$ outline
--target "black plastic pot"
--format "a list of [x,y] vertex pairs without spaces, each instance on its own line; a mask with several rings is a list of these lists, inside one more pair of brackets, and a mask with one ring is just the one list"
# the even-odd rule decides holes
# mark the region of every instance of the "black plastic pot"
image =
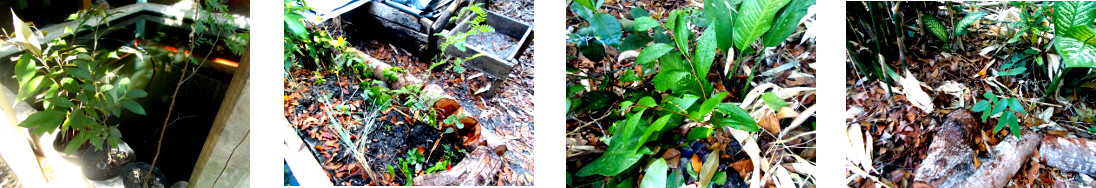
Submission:
[[82,167],[85,177],[91,180],[102,181],[116,177],[121,174],[126,167],[134,160],[136,156],[134,151],[124,142],[120,142],[116,148],[104,149],[88,149],[82,157],[83,160]]
[[123,181],[124,187],[129,188],[150,188],[148,187],[160,188],[167,187],[167,183],[166,178],[158,169],[154,168],[152,170],[152,176],[147,182],[147,184],[142,184],[143,180],[149,170],[151,166],[147,163],[141,162],[133,163],[126,166],[122,177]]
[[59,153],[65,159],[70,162],[77,163],[82,162],[81,157],[90,145],[86,142],[81,145],[78,149],[71,154],[65,153],[65,149],[67,145],[78,133],[74,130],[68,130],[70,131],[58,132],[52,144],[55,151]]

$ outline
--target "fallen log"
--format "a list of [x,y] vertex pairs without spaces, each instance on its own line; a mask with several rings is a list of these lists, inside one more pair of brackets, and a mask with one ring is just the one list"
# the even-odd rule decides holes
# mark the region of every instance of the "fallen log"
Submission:
[[1008,136],[1005,140],[994,147],[994,153],[998,155],[988,160],[983,160],[977,171],[968,178],[967,183],[965,187],[1003,187],[1007,185],[1009,181],[1028,160],[1039,144],[1042,136],[1032,131],[1026,131],[1022,136],[1020,140],[1013,136]]
[[1078,138],[1069,138],[1053,136],[1048,136],[1042,139],[1042,143],[1040,149],[1040,156],[1042,156],[1048,166],[1059,168],[1061,170],[1082,173],[1090,175],[1096,175],[1096,158],[1092,157],[1096,155],[1096,141],[1090,139]]
[[973,130],[969,129],[976,123],[969,113],[963,110],[958,110],[948,114],[942,126],[933,138],[933,140],[928,149],[927,157],[922,162],[915,172],[915,182],[927,184],[933,187],[952,187],[963,182],[973,172],[974,168],[973,160],[974,152],[970,147]]
[[976,131],[974,128],[980,127],[970,114],[962,110],[949,113],[943,125],[934,138],[929,148],[928,156],[918,168],[915,175],[916,187],[1004,187],[1029,158],[1039,144],[1042,136],[1031,131],[1025,132],[1020,139],[1010,136],[994,147],[993,152],[997,156],[990,156],[986,158],[980,158],[983,163],[975,168],[974,163],[975,154],[972,148],[973,144],[971,139]]

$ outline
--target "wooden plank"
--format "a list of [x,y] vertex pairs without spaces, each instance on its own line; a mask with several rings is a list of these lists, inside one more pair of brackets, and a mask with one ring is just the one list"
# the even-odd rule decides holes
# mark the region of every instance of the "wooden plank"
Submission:
[[327,174],[323,169],[320,164],[315,158],[305,144],[297,134],[297,132],[288,122],[283,120],[277,127],[278,131],[283,139],[283,154],[285,162],[293,173],[298,182],[303,186],[334,186]]
[[418,22],[418,16],[407,13],[393,7],[387,5],[383,3],[377,3],[377,1],[372,1],[363,5],[364,10],[370,14],[382,19],[419,31],[423,29],[422,25]]
[[[241,100],[249,100],[249,96],[241,95],[250,78],[250,44],[241,59],[239,66],[234,74],[216,117],[204,144],[189,181],[196,185],[200,182],[202,175],[210,173],[219,174],[221,169],[207,169],[207,164],[212,160],[223,161],[232,154],[230,153],[215,153],[215,149],[218,144],[227,144],[235,146],[237,142],[231,142],[219,143],[226,127],[241,128],[241,127],[250,128],[249,123],[245,124],[237,123],[229,124],[229,120],[232,115],[239,113],[246,114],[250,112],[240,112],[234,111]],[[237,134],[229,136],[228,140],[237,140],[244,139],[244,135]],[[212,183],[211,179],[210,181],[205,183]],[[243,104],[249,105],[248,102]],[[247,109],[247,106],[242,109]],[[212,157],[215,155],[219,157]]]

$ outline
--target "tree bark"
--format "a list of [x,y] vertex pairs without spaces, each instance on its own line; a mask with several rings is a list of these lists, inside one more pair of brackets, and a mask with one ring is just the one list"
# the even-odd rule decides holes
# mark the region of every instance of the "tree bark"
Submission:
[[1040,155],[1048,166],[1056,167],[1062,170],[1082,173],[1090,175],[1096,175],[1096,158],[1092,157],[1096,155],[1096,141],[1090,139],[1078,138],[1068,138],[1053,136],[1048,136],[1042,139],[1042,144],[1040,148]]

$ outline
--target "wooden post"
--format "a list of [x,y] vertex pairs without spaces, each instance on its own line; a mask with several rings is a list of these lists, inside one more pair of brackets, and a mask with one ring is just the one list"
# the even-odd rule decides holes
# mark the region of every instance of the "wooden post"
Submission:
[[[230,173],[226,169],[231,169],[228,165],[237,160],[249,160],[249,145],[240,146],[244,152],[238,150],[234,153],[230,151],[216,150],[220,145],[230,145],[234,147],[243,139],[248,139],[246,134],[240,131],[250,129],[248,110],[249,104],[248,83],[250,79],[250,45],[249,45],[236,70],[231,81],[227,92],[205,142],[201,153],[194,167],[189,181],[193,187],[211,187],[215,181],[220,185],[232,187],[246,185],[250,182],[234,182],[226,181],[222,175],[239,175]],[[232,121],[233,117],[240,117],[241,115],[244,121]],[[222,178],[216,181],[217,176]]]

